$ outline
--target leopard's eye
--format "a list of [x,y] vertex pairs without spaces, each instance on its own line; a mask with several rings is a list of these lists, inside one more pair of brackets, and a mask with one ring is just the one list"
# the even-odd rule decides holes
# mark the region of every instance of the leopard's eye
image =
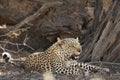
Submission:
[[76,45],[73,45],[74,48],[76,48]]

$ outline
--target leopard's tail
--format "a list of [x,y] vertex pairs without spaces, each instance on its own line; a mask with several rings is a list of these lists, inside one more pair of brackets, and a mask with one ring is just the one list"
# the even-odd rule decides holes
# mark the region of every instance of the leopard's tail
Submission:
[[14,59],[12,58],[10,53],[8,52],[3,52],[2,54],[2,58],[6,64],[7,63],[14,65],[15,67],[25,69],[24,64],[24,60]]

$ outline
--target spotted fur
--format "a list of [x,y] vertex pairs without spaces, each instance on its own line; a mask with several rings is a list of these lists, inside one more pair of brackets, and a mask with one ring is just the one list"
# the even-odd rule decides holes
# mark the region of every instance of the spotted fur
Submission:
[[84,72],[86,71],[93,72],[100,70],[104,70],[105,72],[105,69],[91,65],[86,64],[82,63],[79,63],[75,61],[74,63],[67,66],[66,63],[67,65],[67,61],[69,61],[69,57],[70,58],[72,54],[76,54],[80,53],[81,49],[81,48],[78,38],[77,39],[71,38],[67,38],[65,39],[61,39],[63,40],[58,39],[58,41],[46,50],[46,51],[39,54],[40,53],[34,54],[33,54],[27,57],[25,63],[25,69],[29,70],[33,70],[43,73],[48,71],[52,71],[50,72],[60,74],[75,75],[80,75]]
[[82,73],[81,69],[78,69],[73,66],[72,67],[68,67],[66,66],[66,62],[70,57],[73,54],[78,54],[76,55],[80,54],[81,48],[78,38],[74,39],[75,38],[68,38],[64,39],[61,39],[63,40],[57,39],[59,40],[44,52],[40,53],[42,52],[38,53],[40,52],[33,54],[30,55],[26,58],[25,63],[25,69],[30,70],[34,70],[42,73],[43,72],[50,71],[54,73],[63,74],[73,74],[77,75]]

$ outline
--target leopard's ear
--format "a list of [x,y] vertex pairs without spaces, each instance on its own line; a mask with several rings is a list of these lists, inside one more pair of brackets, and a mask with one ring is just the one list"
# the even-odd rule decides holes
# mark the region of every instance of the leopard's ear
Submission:
[[79,38],[77,36],[76,40],[79,41]]
[[58,36],[57,38],[57,42],[60,42],[61,40]]

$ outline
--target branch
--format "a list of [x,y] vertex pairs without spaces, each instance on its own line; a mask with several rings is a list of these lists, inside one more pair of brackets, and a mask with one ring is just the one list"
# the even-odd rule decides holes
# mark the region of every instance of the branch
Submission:
[[[120,31],[120,25],[119,27],[120,23],[120,20],[115,27],[110,33],[104,40],[99,40],[94,49],[92,53],[92,60],[100,60],[100,57],[102,57],[105,51],[106,52],[108,50],[115,41],[117,36]],[[104,31],[103,30],[103,32],[104,32]],[[96,56],[96,54],[97,54],[97,55]]]
[[[95,60],[93,55],[99,56],[98,55],[96,55],[97,53],[96,52],[95,53],[93,52],[94,50],[93,49],[96,49],[94,48],[96,46],[96,43],[98,44],[99,37],[101,36],[101,31],[103,30],[104,27],[104,25],[106,21],[108,22],[108,20],[110,20],[112,12],[114,11],[114,9],[118,1],[118,0],[115,0],[114,3],[111,6],[110,10],[107,13],[106,15],[102,22],[100,22],[100,25],[98,26],[98,28],[95,33],[94,33],[95,35],[94,35],[94,38],[93,41],[90,43],[90,46],[87,47],[88,50],[85,52],[85,55],[81,58],[81,60],[85,60],[88,59],[88,56],[92,54],[92,60]],[[103,39],[106,35],[102,36]],[[98,52],[101,52],[101,50],[98,51]],[[110,26],[107,26],[110,27]],[[109,24],[108,24],[109,25]],[[104,33],[105,33],[105,32]]]
[[48,12],[50,8],[56,8],[54,7],[62,5],[62,2],[56,1],[58,2],[52,2],[43,4],[43,6],[36,12],[32,15],[29,16],[22,21],[16,25],[15,24],[15,29],[19,29],[21,27],[25,24],[27,24],[32,21],[36,19],[37,18],[42,16],[43,17],[44,16],[46,12]]
[[57,2],[52,2],[43,4],[43,6],[36,12],[32,15],[29,16],[19,23],[12,27],[14,28],[10,29],[11,30],[7,33],[3,35],[0,35],[0,37],[7,36],[8,36],[13,33],[17,30],[17,31],[21,31],[19,29],[26,24],[30,25],[28,24],[32,25],[28,22],[30,22],[34,20],[39,17],[44,17],[45,16],[45,12],[46,13],[52,8],[54,8],[63,4],[62,2],[56,1]]

